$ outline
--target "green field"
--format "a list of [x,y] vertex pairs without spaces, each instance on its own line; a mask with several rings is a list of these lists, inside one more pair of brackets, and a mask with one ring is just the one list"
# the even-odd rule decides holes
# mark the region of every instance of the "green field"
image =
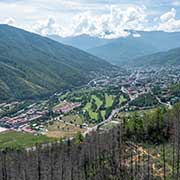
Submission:
[[71,115],[67,115],[62,117],[62,121],[63,121],[74,124],[81,125],[83,124],[83,117],[82,119],[79,115],[69,114]]
[[52,142],[56,140],[52,138],[51,138],[41,135],[36,136],[32,134],[20,132],[8,131],[9,132],[0,133],[0,149],[10,148],[17,149],[15,148],[19,149],[24,148],[31,147],[37,144],[41,144],[49,142]]
[[89,101],[83,109],[88,112],[90,117],[93,119],[97,119],[97,113],[92,111],[91,106],[91,102],[90,103]]
[[128,101],[126,100],[128,99],[124,98],[123,94],[121,97],[120,95],[119,102],[120,106],[122,103]]
[[91,111],[91,102],[88,102],[83,109],[87,111]]
[[111,112],[113,108],[116,108],[121,106],[123,102],[127,101],[127,99],[123,97],[125,96],[118,90],[114,89],[104,89],[98,90],[92,89],[88,88],[90,89],[79,89],[69,93],[69,94],[64,95],[63,98],[66,97],[66,101],[69,102],[80,102],[82,103],[81,110],[82,115],[85,115],[85,120],[91,122],[93,119],[93,123],[95,123],[104,119],[108,117]]
[[129,116],[133,116],[136,112],[136,114],[142,116],[146,113],[152,113],[158,110],[156,109],[158,108],[151,108],[153,109],[140,110],[125,112],[121,112],[118,114],[122,117],[127,116],[125,117]]
[[96,104],[98,108],[99,110],[99,108],[103,103],[102,102],[97,96],[93,95],[90,97],[96,101]]
[[101,111],[101,114],[102,116],[104,120],[105,118],[106,111]]
[[83,109],[87,111],[88,112],[90,117],[92,118],[90,119],[95,119],[96,121],[98,116],[96,112],[93,112],[91,107],[92,105],[92,100],[94,99],[97,106],[97,109],[99,109],[102,104],[102,102],[97,96],[93,95],[91,97],[91,101],[87,103]]
[[68,137],[73,137],[75,136],[77,132],[82,132],[82,133],[86,130],[81,128],[77,124],[73,124],[61,121],[55,121],[53,122],[48,124],[46,128],[47,128],[48,131],[46,132],[46,136],[54,138],[59,138],[57,139]]
[[113,95],[109,95],[106,93],[105,95],[106,107],[111,107],[113,103]]
[[59,99],[62,100],[63,100],[68,96],[69,92],[66,92],[66,93],[60,96]]
[[91,118],[97,120],[97,113],[95,112],[89,111],[89,114]]

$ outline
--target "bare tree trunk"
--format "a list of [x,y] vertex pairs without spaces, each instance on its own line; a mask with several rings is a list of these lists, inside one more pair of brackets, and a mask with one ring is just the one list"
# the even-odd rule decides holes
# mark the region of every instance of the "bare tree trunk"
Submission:
[[148,165],[147,163],[148,171],[148,178],[146,179],[150,180],[150,162],[149,149],[148,150],[148,163],[147,161]]
[[133,155],[131,150],[131,180],[135,179],[134,178],[133,173]]
[[165,155],[166,157],[165,150],[165,144],[163,142],[163,172],[164,180],[166,180],[166,162]]
[[175,169],[175,137],[173,137],[173,160],[172,164],[173,162],[172,167],[172,177],[174,180],[175,176],[175,171],[174,173]]

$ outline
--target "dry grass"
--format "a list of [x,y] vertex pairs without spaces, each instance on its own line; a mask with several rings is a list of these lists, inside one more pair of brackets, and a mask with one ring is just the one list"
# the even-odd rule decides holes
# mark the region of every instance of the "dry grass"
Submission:
[[61,121],[57,121],[52,124],[51,125],[49,124],[47,128],[48,132],[47,131],[46,136],[50,137],[57,138],[72,137],[75,136],[78,131],[82,132],[82,134],[85,130],[86,129],[82,129],[78,126],[72,125],[74,124],[65,123]]

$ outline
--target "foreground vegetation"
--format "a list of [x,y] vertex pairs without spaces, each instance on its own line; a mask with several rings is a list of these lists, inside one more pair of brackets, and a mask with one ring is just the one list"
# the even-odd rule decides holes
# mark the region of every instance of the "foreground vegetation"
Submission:
[[[77,147],[76,151],[80,153],[80,151],[88,154],[91,150],[94,157],[86,161],[90,164],[85,164],[86,167],[80,169],[85,170],[86,174],[89,179],[93,178],[96,174],[100,173],[99,169],[108,170],[112,173],[109,179],[113,179],[119,175],[126,179],[131,179],[135,180],[144,179],[165,179],[169,180],[178,179],[180,176],[180,121],[180,104],[176,104],[172,109],[161,107],[155,109],[142,111],[138,111],[127,113],[121,113],[113,120],[120,120],[119,125],[115,124],[101,133],[92,132],[91,135],[84,138],[81,131],[76,130],[79,132],[74,134],[75,140],[71,142],[67,140],[63,146],[68,146],[68,157],[70,152],[74,152],[73,149]],[[31,134],[12,132],[5,132],[0,135],[0,148],[20,148],[28,147],[47,142],[52,142],[55,140],[44,136],[35,136]],[[64,124],[62,119],[61,119],[55,123],[49,123],[48,130],[55,130],[59,131],[63,123],[64,133],[71,125],[70,121],[68,126]],[[77,116],[73,119],[80,123],[81,119]],[[109,170],[116,169],[116,173]],[[85,147],[84,151],[79,150]],[[89,149],[89,145],[94,148]],[[96,163],[100,163],[96,168]],[[109,146],[107,141],[111,142]],[[97,160],[94,163],[93,158]],[[66,117],[67,121],[71,120]],[[68,129],[68,133],[72,131]],[[88,139],[92,139],[90,143]],[[111,152],[111,156],[107,155]],[[104,129],[107,125],[101,128]],[[86,169],[87,166],[91,168]],[[102,147],[105,149],[102,151]],[[108,164],[104,163],[108,161]],[[104,143],[105,140],[107,144]]]
[[21,132],[7,131],[8,132],[1,133],[0,136],[0,149],[10,148],[11,149],[16,149],[20,148],[20,149],[34,146],[38,144],[47,143],[55,141],[55,139],[50,138],[46,136],[41,135],[37,135],[26,133]]
[[151,110],[133,112],[129,113],[123,113],[119,114],[119,118],[123,121],[124,140],[128,143],[127,150],[127,154],[129,166],[129,170],[138,173],[136,168],[143,168],[145,172],[147,172],[148,176],[157,179],[168,179],[166,180],[178,179],[180,176],[180,141],[180,131],[179,127],[180,121],[180,104],[176,104],[172,109],[161,107]]

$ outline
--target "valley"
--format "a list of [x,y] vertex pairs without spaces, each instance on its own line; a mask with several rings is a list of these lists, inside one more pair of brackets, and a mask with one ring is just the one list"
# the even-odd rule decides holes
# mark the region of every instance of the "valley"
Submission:
[[78,88],[71,89],[61,92],[56,93],[46,99],[15,101],[6,103],[6,102],[0,104],[0,126],[2,129],[2,136],[6,133],[13,133],[11,132],[34,134],[37,136],[37,142],[39,136],[41,136],[58,139],[61,138],[72,138],[79,132],[86,134],[91,132],[109,123],[115,123],[116,119],[113,118],[120,112],[125,113],[142,111],[150,109],[155,109],[162,106],[169,108],[176,103],[180,101],[179,91],[180,91],[179,85],[180,81],[180,68],[179,66],[166,68],[153,68],[143,69],[139,68],[134,70],[130,68],[125,71],[115,71],[111,74],[107,75],[98,76],[87,84]]
[[122,0],[61,0],[57,1],[23,0],[1,0],[0,5],[0,151],[0,180],[180,180],[180,0],[160,0],[152,1],[130,0],[126,1]]

